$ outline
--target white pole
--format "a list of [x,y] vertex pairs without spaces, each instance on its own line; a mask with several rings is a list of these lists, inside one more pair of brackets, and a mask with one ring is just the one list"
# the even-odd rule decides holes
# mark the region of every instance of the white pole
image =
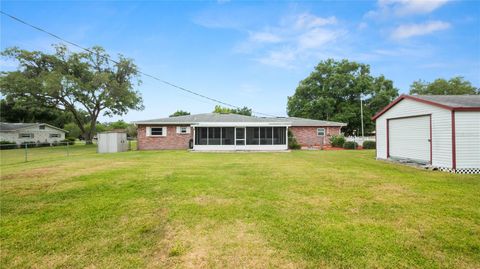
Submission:
[[196,143],[195,144],[196,138],[196,128],[193,126],[190,128],[193,129],[193,144],[192,142],[193,146],[192,144],[192,149],[194,148]]
[[362,94],[360,94],[361,112],[361,123],[362,139],[364,136],[364,130],[363,115],[363,105]]

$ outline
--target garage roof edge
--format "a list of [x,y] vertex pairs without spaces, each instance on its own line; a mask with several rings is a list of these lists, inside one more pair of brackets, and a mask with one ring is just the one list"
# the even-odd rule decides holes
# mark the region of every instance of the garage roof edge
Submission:
[[404,99],[408,99],[438,107],[448,110],[453,111],[480,111],[480,106],[451,106],[430,100],[428,100],[415,96],[408,95],[402,94],[388,105],[377,113],[372,117],[372,120],[376,120],[379,117],[385,113],[391,108]]

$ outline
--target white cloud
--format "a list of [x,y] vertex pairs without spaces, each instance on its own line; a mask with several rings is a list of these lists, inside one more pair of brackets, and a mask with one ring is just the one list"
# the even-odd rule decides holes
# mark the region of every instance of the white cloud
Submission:
[[288,48],[284,48],[282,49],[276,50],[272,50],[267,53],[267,55],[256,59],[259,62],[263,64],[272,66],[276,67],[287,68],[293,68],[293,63],[297,58],[297,53],[295,50]]
[[446,22],[440,21],[431,21],[426,23],[416,24],[408,24],[399,26],[392,32],[391,37],[394,39],[404,39],[416,36],[426,35],[437,31],[444,30],[450,28],[450,24]]
[[380,6],[389,6],[393,8],[395,13],[400,16],[404,15],[417,14],[424,14],[429,13],[437,9],[442,6],[448,2],[448,0],[380,0],[379,3]]
[[426,14],[430,13],[443,6],[450,0],[378,0],[378,9],[369,11],[365,15],[365,17],[372,18],[388,18],[393,15],[398,16],[405,16],[419,14]]
[[253,60],[262,64],[284,68],[292,68],[298,65],[302,61],[302,65],[313,59],[318,59],[318,55],[332,55],[329,52],[335,49],[335,44],[344,37],[347,32],[339,23],[335,16],[329,16],[321,17],[308,12],[295,13],[281,17],[276,24],[266,25],[260,28],[254,26],[260,23],[255,24],[242,22],[238,17],[248,17],[248,15],[238,16],[233,16],[229,14],[205,12],[193,18],[195,23],[204,27],[211,28],[222,28],[232,29],[242,33],[246,33],[247,37],[233,46],[233,52],[250,55]]
[[298,41],[298,46],[302,49],[318,48],[328,43],[336,40],[341,34],[341,32],[327,29],[320,28],[316,28],[300,35]]
[[294,27],[297,29],[309,29],[313,28],[318,27],[335,24],[337,23],[337,21],[336,17],[332,16],[326,18],[314,16],[314,15],[308,13],[305,13],[298,15],[295,19]]
[[338,26],[336,17],[332,16],[328,17],[321,17],[308,13],[302,13],[291,16],[283,17],[277,25],[265,27],[263,29],[249,32],[249,37],[244,41],[237,45],[234,50],[239,53],[252,54],[254,59],[258,62],[267,65],[284,68],[292,68],[299,60],[308,59],[315,55],[318,55],[318,51],[326,51],[330,45],[334,43],[344,35],[345,31]]
[[254,32],[250,34],[250,40],[256,42],[258,42],[263,43],[261,42],[268,43],[277,43],[283,40],[282,39],[279,35],[273,33],[267,32]]
[[359,30],[363,30],[367,28],[368,28],[368,24],[366,22],[362,22],[358,24],[357,29]]

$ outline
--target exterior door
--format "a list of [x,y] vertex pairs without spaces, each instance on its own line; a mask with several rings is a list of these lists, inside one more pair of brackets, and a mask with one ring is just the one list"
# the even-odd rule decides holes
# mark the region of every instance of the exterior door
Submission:
[[397,159],[406,159],[422,163],[427,163],[431,162],[431,134],[430,115],[423,115],[425,116],[405,117],[406,118],[388,119],[388,125],[387,123],[388,133],[388,152],[389,157]]
[[239,146],[241,147],[245,146],[245,128],[235,128],[235,144],[238,148]]

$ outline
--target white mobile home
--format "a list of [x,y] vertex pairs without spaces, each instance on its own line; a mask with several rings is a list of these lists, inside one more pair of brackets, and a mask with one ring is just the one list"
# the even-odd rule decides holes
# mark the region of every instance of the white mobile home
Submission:
[[42,123],[10,123],[0,122],[0,141],[7,141],[12,142],[17,144],[28,143],[55,143],[65,139],[65,135],[67,131],[48,124]]
[[373,118],[376,123],[376,136],[377,146],[376,155],[377,159],[408,160],[425,164],[429,164],[441,170],[459,173],[480,173],[480,95],[439,96],[431,95],[422,95],[416,96],[402,95],[378,113]]

